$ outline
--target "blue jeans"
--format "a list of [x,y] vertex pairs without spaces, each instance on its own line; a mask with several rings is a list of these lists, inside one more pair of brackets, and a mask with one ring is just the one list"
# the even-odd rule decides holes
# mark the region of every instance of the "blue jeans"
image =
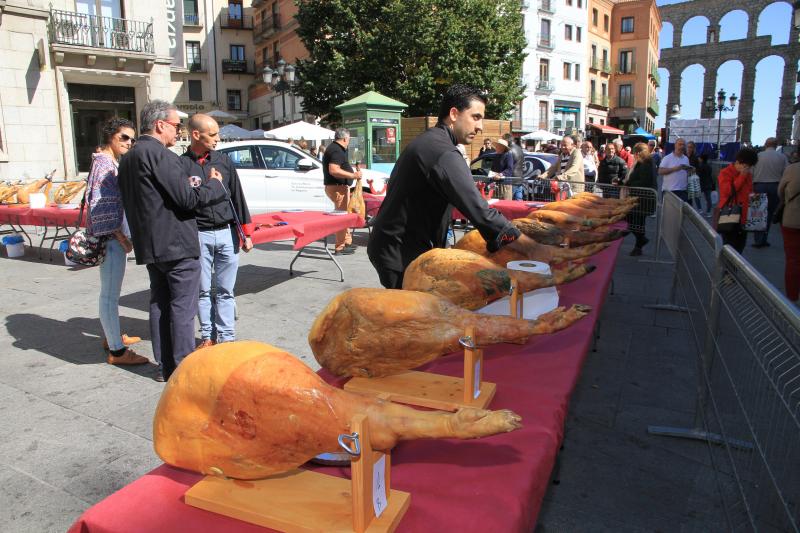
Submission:
[[122,341],[119,317],[119,299],[126,266],[126,254],[121,244],[114,238],[110,238],[106,243],[106,253],[104,262],[99,266],[101,281],[99,304],[99,316],[103,331],[110,350],[119,350],[125,347]]
[[[238,268],[238,256],[235,252],[232,234],[230,227],[218,230],[199,231],[201,276],[200,280],[198,316],[200,324],[200,333],[203,340],[210,339],[222,342],[235,340],[235,312],[234,289]],[[212,300],[212,283],[215,288],[215,295]]]
[[524,196],[524,186],[522,185],[514,185],[513,188],[512,196],[512,200],[523,200]]
[[778,203],[778,194],[777,194],[779,182],[768,182],[764,183],[753,183],[753,192],[767,194],[768,200],[768,213],[766,231],[760,232],[754,232],[754,244],[759,245],[763,245],[767,243],[772,218]]

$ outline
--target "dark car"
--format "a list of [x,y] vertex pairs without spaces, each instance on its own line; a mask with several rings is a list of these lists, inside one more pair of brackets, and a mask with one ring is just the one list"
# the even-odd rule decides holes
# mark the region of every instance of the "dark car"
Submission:
[[[532,152],[524,152],[525,157],[523,177],[527,179],[535,176],[537,169],[541,175],[546,172],[550,165],[558,160],[558,156],[555,154]],[[491,168],[494,158],[498,155],[495,153],[487,153],[473,160],[470,166],[473,176],[487,176]]]

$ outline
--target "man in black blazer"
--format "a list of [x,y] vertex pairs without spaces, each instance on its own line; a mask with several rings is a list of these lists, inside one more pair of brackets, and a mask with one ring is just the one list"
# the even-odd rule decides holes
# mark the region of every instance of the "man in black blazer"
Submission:
[[150,280],[150,328],[154,355],[160,367],[159,380],[168,379],[181,360],[195,349],[194,334],[194,321],[197,314],[200,273],[198,232],[194,214],[198,207],[216,204],[225,200],[226,196],[219,172],[214,172],[206,184],[194,184],[182,169],[179,156],[167,148],[175,144],[180,124],[176,106],[164,101],[155,100],[143,106],[140,122],[141,134],[136,144],[120,162],[118,178],[125,212],[130,228],[137,264],[146,264]]

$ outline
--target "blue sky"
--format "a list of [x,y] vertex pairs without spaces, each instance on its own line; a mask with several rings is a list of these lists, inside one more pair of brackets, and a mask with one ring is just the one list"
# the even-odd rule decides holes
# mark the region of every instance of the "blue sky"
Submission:
[[[761,145],[766,138],[775,134],[778,106],[783,68],[783,58],[772,56],[763,60],[757,65],[755,86],[754,117],[751,142]],[[786,2],[776,2],[766,7],[759,17],[757,35],[772,35],[773,44],[783,44],[788,42],[792,13],[791,7]],[[681,118],[700,118],[704,70],[701,65],[694,65],[684,70],[681,94]],[[716,90],[722,88],[729,94],[741,95],[741,64],[737,62],[727,62],[721,66],[718,73]],[[747,27],[747,15],[741,11],[735,11],[726,15],[721,22],[721,40],[737,39],[746,37]],[[705,42],[707,20],[697,17],[688,21],[683,32],[683,45]],[[658,90],[661,114],[656,119],[656,128],[663,127],[666,115],[668,77],[665,70],[660,70],[662,84]],[[659,39],[661,46],[672,41],[672,29],[666,24]],[[657,0],[658,6],[680,3],[684,0]],[[738,105],[736,111],[723,113],[723,118],[736,118],[738,111]]]

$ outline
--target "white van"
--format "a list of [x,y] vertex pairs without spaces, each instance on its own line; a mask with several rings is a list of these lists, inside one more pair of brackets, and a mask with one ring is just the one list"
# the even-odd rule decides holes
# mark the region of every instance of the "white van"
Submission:
[[[266,140],[249,140],[251,141],[220,142],[215,149],[227,154],[235,164],[250,212],[257,213],[290,209],[300,209],[330,211],[334,209],[333,203],[327,198],[324,190],[322,165],[320,161],[296,147],[283,142]],[[369,192],[368,178],[372,180],[375,191],[382,191],[389,176],[384,173],[362,168],[363,177],[361,182],[365,192]]]

